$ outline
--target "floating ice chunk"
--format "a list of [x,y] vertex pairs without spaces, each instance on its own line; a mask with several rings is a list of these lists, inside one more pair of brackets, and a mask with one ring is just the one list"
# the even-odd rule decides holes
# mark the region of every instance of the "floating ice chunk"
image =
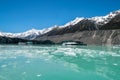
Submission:
[[116,66],[119,64],[115,63],[112,65]]
[[22,75],[25,75],[26,73],[27,72],[23,72]]
[[75,56],[77,55],[73,52],[65,52],[65,55],[70,56]]
[[5,64],[0,67],[4,68],[8,66],[7,65]]
[[35,75],[38,77],[39,77],[43,76],[40,74]]
[[30,63],[30,61],[25,61],[25,63]]

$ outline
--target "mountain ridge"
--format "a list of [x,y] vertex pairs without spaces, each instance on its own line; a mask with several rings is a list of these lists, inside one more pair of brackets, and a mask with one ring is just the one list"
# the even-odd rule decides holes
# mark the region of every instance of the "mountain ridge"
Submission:
[[[47,36],[45,37],[49,36],[62,35],[70,33],[74,33],[83,31],[87,31],[100,30],[109,29],[104,26],[114,25],[114,23],[117,17],[116,16],[120,17],[119,16],[120,14],[120,10],[116,10],[118,11],[111,12],[108,14],[104,16],[99,16],[88,18],[80,17],[80,18],[78,17],[62,26],[55,26],[48,28],[47,28],[40,30],[32,29],[22,33],[10,33],[0,32],[0,36],[15,38],[20,38],[22,39],[35,40],[33,39],[37,40],[35,39],[39,40],[41,36]],[[119,22],[115,23],[115,25],[119,23],[120,22],[119,19],[118,17],[118,20]],[[117,25],[117,29],[120,29],[119,25]],[[114,29],[116,28],[111,28]]]

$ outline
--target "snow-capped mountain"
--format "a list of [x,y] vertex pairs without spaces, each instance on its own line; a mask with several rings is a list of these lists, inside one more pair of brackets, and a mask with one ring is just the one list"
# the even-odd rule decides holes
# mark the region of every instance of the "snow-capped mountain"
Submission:
[[10,33],[0,32],[0,36],[10,37],[15,38],[15,37],[20,38],[25,38],[29,36],[29,38],[30,36],[32,40],[35,36],[36,36],[41,34],[41,30],[38,30],[32,29],[25,32],[21,33]]
[[69,33],[73,33],[82,31],[86,31],[87,29],[87,31],[100,30],[102,26],[108,23],[114,18],[116,18],[114,17],[120,14],[120,10],[118,10],[113,12],[112,12],[105,16],[95,17],[89,18],[85,18],[81,17],[83,18],[78,18],[78,17],[72,21],[71,21],[66,24],[62,26],[59,26],[55,28],[52,28],[54,29],[50,31],[46,34],[44,34],[50,36],[57,35],[61,35]]
[[59,26],[59,28],[67,27],[68,26],[72,26],[76,24],[86,18],[82,17],[78,18],[80,17],[76,17],[75,19],[69,22],[62,26]]
[[10,37],[13,38],[18,38],[27,39],[31,39],[31,40],[35,38],[36,38],[36,36],[44,34],[51,30],[52,30],[52,28],[49,28],[41,30],[32,29],[22,33],[10,33],[0,32],[0,36]]
[[[28,39],[32,40],[36,38],[36,37],[47,33],[51,33],[52,34],[56,32],[57,33],[61,33],[59,34],[64,33],[68,33],[84,30],[92,30],[96,29],[96,24],[98,29],[99,24],[101,26],[106,24],[117,15],[120,14],[120,10],[118,10],[113,12],[112,12],[105,16],[99,16],[90,18],[86,18],[80,17],[80,18],[78,17],[72,21],[69,22],[62,26],[55,26],[48,28],[40,30],[32,29],[22,33],[10,33],[0,32],[0,36],[2,36],[16,38]],[[57,27],[58,31],[53,30],[56,29]]]
[[75,25],[83,20],[87,19],[92,21],[96,23],[94,24],[103,25],[107,23],[113,18],[117,15],[120,14],[120,10],[116,10],[118,11],[110,12],[108,15],[104,16],[98,16],[90,18],[78,17],[77,17],[73,20],[65,24],[66,25],[59,26],[59,28],[62,28],[70,26],[74,26]]
[[89,18],[87,19],[95,21],[96,24],[98,24],[102,25],[107,23],[113,18],[117,15],[120,14],[120,10],[116,10],[118,11],[110,12],[108,15],[104,16],[100,16]]
[[103,25],[107,23],[113,18],[117,15],[120,14],[120,10],[116,10],[118,11],[110,12],[109,14],[105,16],[98,16],[90,18],[79,17],[81,18],[78,17],[72,21],[67,23],[67,24],[64,25],[64,27],[67,26],[74,25],[85,19],[91,20],[95,22],[97,24]]

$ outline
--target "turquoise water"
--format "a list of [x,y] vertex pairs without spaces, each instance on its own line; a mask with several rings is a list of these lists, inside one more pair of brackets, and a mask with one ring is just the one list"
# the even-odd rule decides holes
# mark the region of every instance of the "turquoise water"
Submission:
[[120,47],[115,46],[111,47],[91,46],[61,46],[59,45],[45,46],[19,45],[0,45],[0,80],[120,80]]

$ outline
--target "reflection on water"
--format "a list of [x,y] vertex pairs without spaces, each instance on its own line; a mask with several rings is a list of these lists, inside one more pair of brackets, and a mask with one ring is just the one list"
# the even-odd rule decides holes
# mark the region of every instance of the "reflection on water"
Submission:
[[0,45],[0,80],[120,80],[119,76],[120,74],[120,47],[115,46],[111,47],[95,46],[60,46],[56,45],[48,46],[31,46],[5,45]]

